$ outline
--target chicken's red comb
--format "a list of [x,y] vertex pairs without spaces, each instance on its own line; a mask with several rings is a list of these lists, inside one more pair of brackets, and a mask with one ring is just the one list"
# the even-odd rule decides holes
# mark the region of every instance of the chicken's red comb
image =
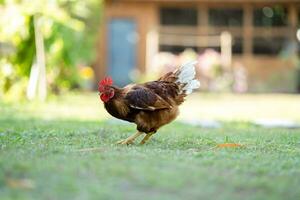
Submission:
[[102,86],[108,85],[109,85],[109,86],[113,84],[113,81],[111,77],[109,76],[107,77],[106,77],[102,80],[100,81],[99,85],[104,85]]
[[107,77],[106,77],[100,81],[98,86],[100,87],[98,89],[101,93],[103,90],[105,85],[106,86],[111,86],[113,83],[113,81],[111,77],[109,76]]

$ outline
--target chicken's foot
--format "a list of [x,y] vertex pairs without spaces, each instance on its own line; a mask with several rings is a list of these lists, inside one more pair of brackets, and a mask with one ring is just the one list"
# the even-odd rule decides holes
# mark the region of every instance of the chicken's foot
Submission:
[[142,134],[144,134],[142,132],[138,132],[134,134],[127,138],[123,140],[118,141],[117,144],[125,144],[130,145],[128,144],[133,144],[134,140]]
[[151,133],[146,134],[146,135],[142,140],[140,143],[141,145],[146,143],[149,139],[154,133],[153,132]]

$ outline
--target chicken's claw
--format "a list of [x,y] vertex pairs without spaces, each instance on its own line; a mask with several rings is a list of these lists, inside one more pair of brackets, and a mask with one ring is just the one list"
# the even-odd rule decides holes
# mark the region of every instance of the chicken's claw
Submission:
[[131,140],[125,139],[126,140],[121,140],[116,143],[117,144],[122,144],[122,145],[126,144],[127,145],[133,144],[135,143]]
[[142,134],[144,133],[142,133],[138,131],[138,132],[123,140],[118,141],[117,144],[125,144],[130,145],[128,144],[133,144],[135,139]]

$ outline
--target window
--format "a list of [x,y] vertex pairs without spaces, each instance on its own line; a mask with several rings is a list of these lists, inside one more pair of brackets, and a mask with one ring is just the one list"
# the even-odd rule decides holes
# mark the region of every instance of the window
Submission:
[[209,10],[209,24],[213,26],[242,26],[243,24],[243,10],[238,8],[220,9],[215,8]]
[[243,52],[243,38],[241,37],[235,37],[237,38],[233,38],[233,42],[232,51],[233,54],[242,54]]
[[[233,41],[232,46],[232,53],[235,54],[242,54],[243,52],[243,38],[241,37],[235,37],[234,39],[233,37],[232,43]],[[209,48],[214,50],[218,52],[221,52],[221,47],[219,46],[209,46],[207,47],[200,47],[198,48],[198,52],[200,53],[204,52],[206,48]]]
[[266,5],[266,7],[255,9],[254,8],[253,14],[254,18],[253,20],[254,26],[262,27],[265,26],[270,26],[268,27],[275,26],[287,26],[288,24],[288,10],[282,6],[278,6],[268,7]]
[[165,25],[182,25],[197,26],[198,22],[198,12],[196,8],[161,8],[160,11],[160,24]]
[[275,55],[279,53],[284,47],[286,43],[287,39],[283,37],[274,37],[270,38],[262,37],[255,37],[253,41],[253,52],[254,54],[269,55]]
[[[191,26],[192,28],[196,28],[198,24],[198,11],[196,7],[195,8],[191,7],[183,8],[168,8],[164,7],[160,9],[160,23],[162,28],[160,31],[161,36],[164,35],[168,35],[160,40],[161,45],[159,46],[159,50],[162,51],[170,52],[176,54],[178,54],[184,51],[185,49],[190,48],[196,51],[198,47],[194,46],[193,47],[194,43],[184,42],[184,35],[189,35],[190,36],[194,34],[184,31],[186,26]],[[181,42],[178,44],[176,44],[176,41],[166,43],[165,44],[163,40],[167,38],[168,40],[168,36],[173,36],[171,35],[176,35],[176,37],[180,38]],[[172,27],[170,31],[168,26],[175,26],[177,27]],[[176,31],[173,33],[174,30],[178,30]],[[178,45],[181,44],[182,42],[182,45]]]
[[175,54],[179,54],[183,52],[184,50],[190,48],[188,49],[193,49],[196,53],[197,51],[197,47],[195,46],[186,46],[170,45],[160,45],[159,50],[160,51],[166,52],[170,52]]

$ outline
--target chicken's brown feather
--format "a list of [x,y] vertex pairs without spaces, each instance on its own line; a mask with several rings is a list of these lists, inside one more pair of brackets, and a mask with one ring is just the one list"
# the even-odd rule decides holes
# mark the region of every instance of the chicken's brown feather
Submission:
[[171,108],[171,105],[161,97],[152,90],[148,88],[141,85],[137,85],[132,88],[126,93],[125,98],[129,104],[129,106],[135,109],[146,110],[155,111],[153,110],[166,109]]

